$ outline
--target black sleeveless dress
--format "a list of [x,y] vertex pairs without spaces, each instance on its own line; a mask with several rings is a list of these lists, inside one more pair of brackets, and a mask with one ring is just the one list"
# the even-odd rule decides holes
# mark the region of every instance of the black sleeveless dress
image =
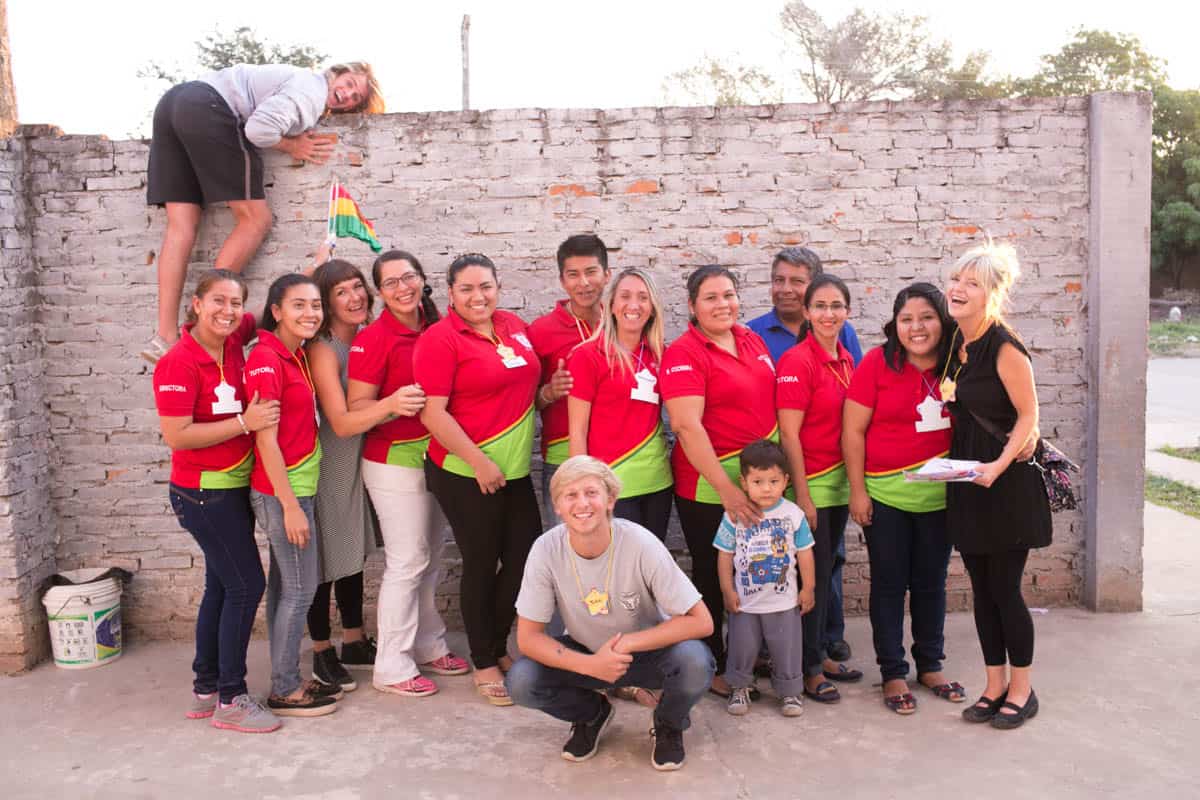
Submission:
[[[1045,547],[1052,542],[1051,514],[1040,471],[1030,463],[1014,461],[989,488],[966,482],[947,484],[947,528],[949,541],[962,553],[983,555],[1013,550]],[[972,412],[985,420],[998,431],[1008,432],[1015,424],[1018,415],[997,373],[997,358],[1003,344],[1010,343],[1028,358],[1028,351],[1014,333],[1002,324],[993,324],[984,335],[967,346],[968,361],[959,372],[958,348],[951,354],[948,375],[952,377],[957,373],[956,400],[946,404],[954,419],[950,458],[990,462],[999,457],[1005,445],[976,421]]]

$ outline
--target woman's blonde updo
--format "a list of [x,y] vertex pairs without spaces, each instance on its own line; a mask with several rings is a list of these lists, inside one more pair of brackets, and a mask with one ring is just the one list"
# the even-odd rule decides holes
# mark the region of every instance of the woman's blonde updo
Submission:
[[959,257],[950,269],[950,276],[957,276],[968,270],[973,271],[977,280],[987,293],[986,313],[988,318],[1002,320],[1009,303],[1010,290],[1022,273],[1014,246],[1007,243],[996,243],[989,237],[985,243],[975,246]]

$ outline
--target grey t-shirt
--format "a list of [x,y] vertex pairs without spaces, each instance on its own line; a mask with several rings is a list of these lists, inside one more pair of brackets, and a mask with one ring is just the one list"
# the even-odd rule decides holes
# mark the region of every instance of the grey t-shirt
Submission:
[[244,124],[246,138],[258,148],[270,148],[286,136],[295,136],[315,126],[324,112],[329,83],[324,75],[310,70],[284,65],[257,65],[240,64],[203,75],[198,79],[214,87]]
[[[584,560],[570,546],[566,526],[561,524],[551,529],[536,540],[529,554],[516,606],[518,615],[532,621],[548,623],[557,607],[572,638],[594,652],[616,633],[629,633],[654,627],[670,616],[681,616],[701,600],[701,595],[679,567],[666,547],[650,532],[636,523],[621,519],[613,519],[614,538],[608,549],[596,558]],[[607,614],[591,615],[582,597],[594,589],[604,592],[610,551],[613,557]],[[579,578],[577,583],[569,559],[573,559]]]

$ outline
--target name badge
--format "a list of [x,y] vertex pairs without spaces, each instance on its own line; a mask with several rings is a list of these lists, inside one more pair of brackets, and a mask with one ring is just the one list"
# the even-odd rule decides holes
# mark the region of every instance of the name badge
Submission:
[[647,369],[644,368],[633,376],[637,382],[637,386],[631,390],[630,395],[631,399],[637,400],[657,405],[660,401],[660,396],[655,390],[657,381],[657,377]]
[[942,415],[943,403],[935,399],[931,396],[927,396],[916,408],[920,418],[915,424],[916,432],[932,432],[951,428],[951,419]]
[[514,349],[507,345],[502,344],[497,346],[496,350],[500,356],[505,367],[511,369],[525,366],[527,363],[523,356],[518,355]]
[[212,405],[212,414],[235,414],[243,412],[242,402],[236,399],[236,390],[223,380],[221,383],[216,386],[214,392],[217,399]]
[[608,602],[609,596],[607,592],[601,592],[593,587],[584,599],[588,609],[589,615],[593,616],[602,615],[607,615],[609,612]]

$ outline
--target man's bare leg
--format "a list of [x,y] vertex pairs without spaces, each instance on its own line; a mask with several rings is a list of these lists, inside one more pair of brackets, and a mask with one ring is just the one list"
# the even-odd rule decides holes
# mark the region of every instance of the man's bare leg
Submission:
[[193,203],[166,202],[167,223],[158,261],[158,312],[157,335],[168,345],[173,344],[179,337],[179,312],[182,292],[186,277],[187,267],[201,217],[202,207]]
[[236,223],[235,227],[223,244],[217,255],[214,266],[240,273],[252,258],[270,229],[272,222],[272,215],[266,200],[248,200],[246,201],[232,201],[227,204],[235,217]]

